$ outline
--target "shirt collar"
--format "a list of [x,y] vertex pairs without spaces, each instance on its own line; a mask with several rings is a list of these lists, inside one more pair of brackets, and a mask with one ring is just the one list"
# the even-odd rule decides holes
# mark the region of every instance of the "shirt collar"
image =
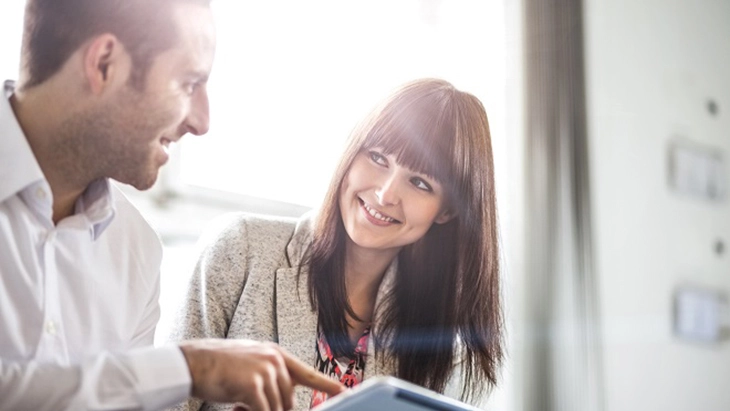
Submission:
[[96,240],[109,225],[112,221],[116,211],[114,205],[110,179],[102,178],[92,182],[77,201],[75,207],[75,214],[84,215],[90,226],[90,232],[92,240]]
[[18,122],[9,100],[13,93],[14,87],[14,82],[9,80],[4,82],[3,93],[0,99],[0,182],[0,203],[32,184],[44,180],[44,175]]

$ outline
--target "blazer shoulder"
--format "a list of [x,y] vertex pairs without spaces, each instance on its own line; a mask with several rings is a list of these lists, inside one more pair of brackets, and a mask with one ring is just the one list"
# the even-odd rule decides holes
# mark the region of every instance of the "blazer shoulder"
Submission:
[[235,218],[247,234],[249,242],[253,245],[258,245],[262,247],[269,247],[274,244],[279,244],[283,241],[289,242],[294,232],[297,223],[296,219],[284,217],[270,216],[243,213],[239,213]]
[[241,212],[226,214],[217,218],[210,224],[201,237],[200,242],[201,248],[206,249],[209,254],[226,254],[230,258],[232,252],[245,250],[248,257],[264,257],[282,254],[291,238],[295,229],[297,220],[292,218],[261,215]]

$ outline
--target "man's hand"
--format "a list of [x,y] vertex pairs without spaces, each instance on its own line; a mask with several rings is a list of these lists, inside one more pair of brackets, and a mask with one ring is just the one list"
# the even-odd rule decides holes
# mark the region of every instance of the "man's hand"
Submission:
[[294,386],[300,384],[325,392],[332,396],[344,391],[345,387],[338,382],[314,370],[313,366],[306,365],[274,343],[265,343],[248,340],[228,340],[208,339],[182,342],[180,347],[187,361],[192,378],[192,396],[215,402],[243,403],[252,411],[273,411],[288,410],[293,407]]

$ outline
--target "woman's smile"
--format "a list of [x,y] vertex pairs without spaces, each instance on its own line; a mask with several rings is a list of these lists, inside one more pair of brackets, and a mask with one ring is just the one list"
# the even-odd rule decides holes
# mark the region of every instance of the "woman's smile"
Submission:
[[359,199],[362,208],[367,219],[376,225],[385,226],[393,224],[400,224],[400,221],[377,210],[372,206],[367,203],[363,200]]

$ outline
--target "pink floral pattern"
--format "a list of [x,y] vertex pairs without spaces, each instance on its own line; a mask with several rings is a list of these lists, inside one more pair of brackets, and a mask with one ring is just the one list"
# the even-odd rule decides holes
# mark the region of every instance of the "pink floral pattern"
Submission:
[[[316,346],[317,356],[315,367],[317,370],[343,383],[346,387],[351,388],[362,381],[364,372],[367,353],[367,349],[370,331],[369,326],[357,342],[353,356],[348,358],[334,358],[330,347],[321,331],[317,340]],[[315,390],[312,397],[310,409],[324,402],[328,397],[326,393]],[[348,362],[340,362],[344,360]]]

